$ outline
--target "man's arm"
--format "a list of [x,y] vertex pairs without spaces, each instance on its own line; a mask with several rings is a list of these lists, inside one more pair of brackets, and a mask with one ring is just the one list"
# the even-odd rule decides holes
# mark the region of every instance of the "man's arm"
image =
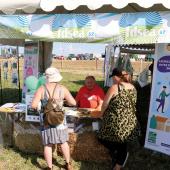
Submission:
[[169,92],[167,95],[166,93],[166,97],[168,97],[170,94]]
[[103,105],[103,100],[100,99],[98,102],[98,105],[96,109],[94,110],[98,111],[101,111],[102,103]]

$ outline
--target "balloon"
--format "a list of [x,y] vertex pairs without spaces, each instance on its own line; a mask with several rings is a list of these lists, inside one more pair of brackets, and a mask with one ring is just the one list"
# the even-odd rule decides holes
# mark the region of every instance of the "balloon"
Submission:
[[38,79],[34,76],[30,75],[32,76],[28,76],[25,81],[25,82],[27,89],[31,90],[29,91],[31,92],[35,92],[35,91],[37,88],[38,83]]
[[37,90],[40,86],[41,86],[45,84],[46,82],[46,80],[45,76],[40,76],[38,80]]

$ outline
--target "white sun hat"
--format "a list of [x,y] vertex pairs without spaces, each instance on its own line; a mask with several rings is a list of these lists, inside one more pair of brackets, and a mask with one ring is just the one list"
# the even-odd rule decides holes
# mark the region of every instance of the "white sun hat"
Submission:
[[63,77],[61,75],[58,69],[57,69],[53,67],[50,67],[46,69],[45,73],[47,81],[48,82],[57,82],[61,81]]

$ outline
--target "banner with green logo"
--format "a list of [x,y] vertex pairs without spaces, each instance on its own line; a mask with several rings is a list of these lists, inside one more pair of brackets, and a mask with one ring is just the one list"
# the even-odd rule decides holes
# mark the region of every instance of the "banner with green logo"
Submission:
[[169,42],[170,32],[170,12],[143,12],[139,13],[124,13],[120,14],[114,13],[107,13],[85,14],[59,14],[37,15],[0,15],[0,38],[21,39],[41,40],[48,41],[68,42],[101,43],[126,44],[137,44],[160,43],[165,43]]

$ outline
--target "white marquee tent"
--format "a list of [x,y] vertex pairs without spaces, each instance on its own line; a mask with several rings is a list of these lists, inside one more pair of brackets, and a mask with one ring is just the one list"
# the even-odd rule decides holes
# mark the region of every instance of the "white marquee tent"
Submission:
[[8,14],[20,13],[24,12],[29,13],[43,13],[48,12],[61,13],[65,12],[72,13],[77,12],[81,13],[86,12],[93,13],[100,12],[104,13],[105,12],[117,12],[121,13],[124,12],[129,12],[160,11],[166,11],[170,9],[170,1],[166,0],[146,0],[148,1],[140,0],[92,0],[94,1],[88,0],[36,0],[4,0],[0,0],[0,9],[3,13]]

